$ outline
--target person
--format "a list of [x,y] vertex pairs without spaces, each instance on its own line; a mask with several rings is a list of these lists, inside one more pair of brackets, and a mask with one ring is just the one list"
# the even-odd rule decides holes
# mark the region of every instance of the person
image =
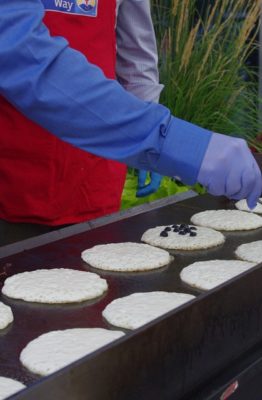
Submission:
[[[17,160],[15,165],[4,157],[1,169],[9,179],[2,197],[2,218],[6,221],[19,221],[27,224],[11,225],[2,221],[2,230],[6,241],[9,235],[7,231],[16,229],[16,236],[20,237],[28,234],[46,231],[46,227],[78,222],[100,216],[118,210],[125,178],[125,166],[121,164],[83,153],[47,134],[39,127],[23,117],[6,102],[2,100],[2,111],[0,119],[5,130],[2,134],[2,142],[5,141]],[[144,100],[158,102],[163,85],[159,85],[156,44],[148,0],[141,2],[122,0],[113,1],[109,4],[99,3],[99,10],[97,1],[84,0],[68,3],[43,0],[45,11],[44,21],[52,35],[65,36],[73,47],[87,56],[91,62],[101,67],[107,77],[117,78],[124,88]],[[152,173],[152,182],[145,187],[145,171],[139,171],[139,183],[138,196],[147,195],[158,188],[161,178],[159,174]],[[114,31],[115,21],[115,14],[117,15],[116,36]],[[14,120],[16,127],[15,135],[13,131]],[[76,33],[76,20],[78,28]]]
[[[112,211],[111,198],[119,198],[125,177],[125,165],[167,176],[178,176],[185,184],[193,184],[197,181],[206,187],[210,194],[223,195],[235,199],[247,198],[249,206],[253,208],[262,192],[262,180],[261,173],[245,141],[212,132],[172,116],[167,108],[153,101],[143,101],[135,91],[128,93],[122,82],[114,79],[115,49],[115,0],[95,2],[96,6],[88,10],[78,7],[79,0],[64,2],[57,0],[26,0],[22,3],[18,0],[0,3],[0,30],[1,34],[0,51],[0,91],[1,97],[0,118],[0,182],[1,186],[0,207],[0,218],[13,222],[27,222],[50,226],[55,226],[79,222]],[[127,0],[127,4],[146,4],[149,8],[149,0]],[[139,16],[127,13],[125,21],[139,20]],[[85,210],[92,204],[96,205],[90,214]],[[128,40],[122,31],[122,41]],[[135,47],[130,43],[131,54]],[[65,39],[69,31],[73,35]],[[123,62],[129,63],[128,57]],[[146,35],[144,30],[140,36]],[[84,55],[88,48],[88,56]]]

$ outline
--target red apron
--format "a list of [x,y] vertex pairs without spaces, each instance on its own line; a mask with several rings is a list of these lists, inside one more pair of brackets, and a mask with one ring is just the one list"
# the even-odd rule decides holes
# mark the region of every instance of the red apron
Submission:
[[[50,225],[59,225],[79,222],[101,216],[119,210],[120,200],[125,179],[126,167],[118,162],[106,160],[78,149],[62,141],[29,120],[20,113],[1,96],[0,104],[0,218],[13,222],[27,222]],[[99,66],[108,78],[115,78],[115,60],[116,56],[115,27],[116,0],[98,0],[97,16],[89,16],[59,12],[46,11],[44,22],[48,27],[52,35],[64,36],[69,42],[70,46],[84,53],[90,62]]]

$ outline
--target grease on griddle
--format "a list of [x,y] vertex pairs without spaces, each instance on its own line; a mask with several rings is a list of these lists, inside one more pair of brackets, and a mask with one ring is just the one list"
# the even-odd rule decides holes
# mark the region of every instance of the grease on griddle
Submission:
[[0,273],[0,281],[2,278],[6,278],[9,275],[8,270],[12,265],[11,263],[7,263],[2,267],[2,271]]

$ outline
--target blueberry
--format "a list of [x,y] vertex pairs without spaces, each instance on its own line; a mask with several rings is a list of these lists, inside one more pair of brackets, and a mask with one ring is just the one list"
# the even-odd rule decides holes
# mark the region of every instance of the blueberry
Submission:
[[176,224],[172,225],[172,228],[178,228],[178,226],[179,225]]
[[197,230],[197,228],[193,226],[190,226],[190,230],[192,231],[193,230]]
[[180,228],[184,229],[185,228],[189,225],[184,224],[180,224]]
[[195,232],[190,232],[190,236],[192,237],[197,236],[197,233]]
[[173,232],[179,232],[179,228],[178,227],[174,227],[176,228],[173,228]]
[[164,231],[163,230],[160,234],[161,237],[168,237],[168,232]]
[[177,233],[179,233],[179,235],[185,235],[187,233],[183,230],[181,230]]
[[168,231],[166,232],[171,231],[171,227],[167,226],[168,227],[165,227],[164,231]]

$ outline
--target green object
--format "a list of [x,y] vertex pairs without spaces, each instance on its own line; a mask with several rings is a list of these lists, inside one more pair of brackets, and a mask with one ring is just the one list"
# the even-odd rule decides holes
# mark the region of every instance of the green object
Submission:
[[136,169],[129,169],[128,172],[123,192],[122,197],[121,210],[136,206],[159,199],[172,195],[184,192],[191,188],[175,181],[171,178],[165,177],[162,180],[160,188],[154,193],[146,197],[138,198],[136,197],[136,193],[138,182],[138,175]]

